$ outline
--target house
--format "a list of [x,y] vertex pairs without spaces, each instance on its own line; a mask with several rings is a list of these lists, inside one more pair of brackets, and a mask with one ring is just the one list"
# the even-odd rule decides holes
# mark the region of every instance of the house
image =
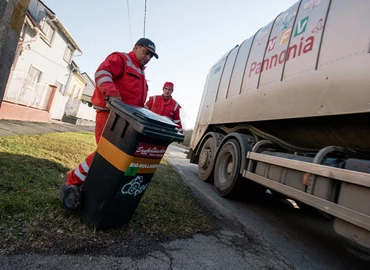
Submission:
[[92,108],[91,100],[92,92],[88,96],[86,91],[90,91],[91,85],[96,85],[95,84],[86,73],[81,73],[78,67],[74,61],[72,61],[72,67],[73,67],[71,75],[67,85],[69,86],[63,94],[63,95],[69,97],[67,104],[66,102],[64,117],[63,115],[62,121],[73,123],[80,125],[95,125],[95,109]]
[[90,108],[92,106],[91,99],[92,96],[95,88],[96,86],[95,81],[89,77],[89,75],[85,72],[84,72],[81,74],[87,83],[83,91],[81,99],[83,103],[85,103],[89,104]]
[[[57,119],[61,120],[65,114],[66,107],[71,100],[78,100],[81,105],[80,99],[87,81],[83,78],[77,65],[73,60],[74,56],[82,54],[82,51],[76,42],[53,11],[45,5],[42,1],[36,0],[30,0],[29,6],[19,40],[15,58],[8,81],[0,111],[0,118],[47,122],[53,119]],[[94,111],[89,113],[94,115]]]
[[63,94],[64,96],[68,96],[73,99],[79,99],[80,101],[84,88],[87,83],[85,79],[82,75],[79,68],[76,63],[73,60],[71,64],[72,66],[72,71],[68,80],[67,85]]

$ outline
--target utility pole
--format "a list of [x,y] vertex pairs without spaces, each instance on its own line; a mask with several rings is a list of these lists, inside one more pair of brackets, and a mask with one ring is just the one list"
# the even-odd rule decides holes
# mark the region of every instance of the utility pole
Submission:
[[12,65],[14,60],[15,54],[21,31],[30,0],[1,0],[0,3],[0,71],[0,108],[2,102],[5,90]]

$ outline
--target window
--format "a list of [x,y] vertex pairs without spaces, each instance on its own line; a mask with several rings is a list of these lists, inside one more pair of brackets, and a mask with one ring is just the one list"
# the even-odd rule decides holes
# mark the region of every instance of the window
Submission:
[[31,66],[29,72],[29,79],[30,81],[33,85],[39,82],[41,75],[41,71],[36,68],[33,66]]
[[24,83],[23,87],[25,87],[25,89],[35,89],[36,87],[36,85],[40,80],[42,72],[38,69],[33,66],[31,66],[29,70],[27,78]]
[[72,98],[76,98],[75,95],[76,84],[74,84],[72,88],[72,89],[69,94]]
[[48,21],[44,20],[42,25],[42,29],[45,34],[46,38],[46,40],[50,45],[55,32],[54,27],[53,29],[51,25]]
[[62,92],[63,88],[63,84],[58,81],[56,81],[55,85],[57,86],[57,90],[61,93],[64,94]]
[[67,46],[65,50],[65,52],[63,58],[67,63],[71,63],[72,58],[73,54],[73,49],[72,51],[71,47]]
[[83,89],[79,88],[78,90],[77,97],[79,100],[81,97],[81,90]]

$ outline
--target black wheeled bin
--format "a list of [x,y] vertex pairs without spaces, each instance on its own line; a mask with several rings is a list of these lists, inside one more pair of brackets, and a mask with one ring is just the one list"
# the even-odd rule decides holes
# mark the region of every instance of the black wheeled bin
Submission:
[[117,100],[113,100],[109,105],[110,113],[84,184],[83,189],[82,216],[88,226],[98,229],[110,229],[124,224],[130,220],[161,160],[169,144],[175,141],[182,142],[184,137],[177,129],[175,124],[167,118],[156,114],[146,109],[125,104]]

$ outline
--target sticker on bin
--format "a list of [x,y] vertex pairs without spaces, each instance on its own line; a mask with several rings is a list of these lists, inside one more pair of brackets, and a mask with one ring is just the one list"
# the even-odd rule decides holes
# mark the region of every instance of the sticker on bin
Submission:
[[138,168],[136,167],[130,167],[126,168],[124,175],[127,176],[133,176],[137,175]]
[[132,156],[124,152],[118,148],[113,144],[103,137],[101,137],[96,152],[102,156],[105,159],[112,165],[119,170],[123,172],[128,176],[134,176],[137,174],[150,174],[155,172],[161,160],[160,158],[153,158],[136,156]]
[[136,156],[146,157],[155,158],[162,158],[167,148],[167,146],[154,145],[145,143],[139,143],[139,144],[134,154]]
[[125,195],[126,194],[136,196],[143,192],[144,192],[148,185],[149,184],[143,184],[143,176],[138,176],[131,181],[123,186],[121,190],[121,193]]
[[135,176],[139,170],[140,168],[145,169],[152,169],[156,170],[158,166],[158,164],[151,164],[135,163],[131,163],[127,169],[126,167],[125,176]]

